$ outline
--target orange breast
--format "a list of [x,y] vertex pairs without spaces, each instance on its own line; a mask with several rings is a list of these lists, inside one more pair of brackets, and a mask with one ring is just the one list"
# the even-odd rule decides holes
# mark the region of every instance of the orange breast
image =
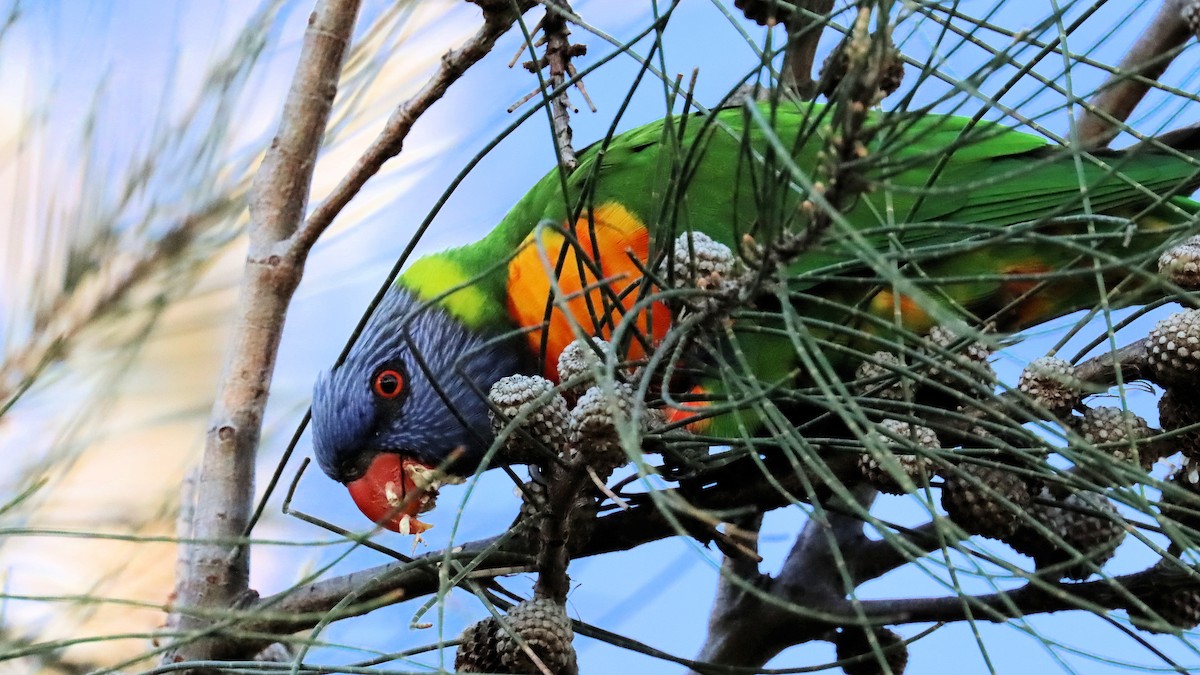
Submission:
[[554,228],[543,228],[528,237],[518,253],[509,264],[508,289],[508,311],[515,323],[524,328],[533,328],[528,337],[533,353],[540,353],[545,342],[545,377],[557,381],[556,365],[560,352],[578,336],[599,336],[610,340],[617,325],[630,323],[623,333],[631,337],[623,356],[632,360],[643,358],[648,348],[662,339],[670,325],[669,311],[660,302],[653,302],[635,312],[634,307],[643,295],[641,266],[645,267],[649,254],[649,234],[644,224],[619,204],[609,203],[595,209],[590,221],[586,214],[576,222],[569,238]]

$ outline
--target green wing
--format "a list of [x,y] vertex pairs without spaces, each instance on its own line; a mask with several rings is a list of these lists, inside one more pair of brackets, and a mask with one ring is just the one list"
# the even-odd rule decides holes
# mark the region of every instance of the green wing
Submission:
[[[965,309],[989,300],[1007,269],[1025,266],[1062,267],[1086,247],[1122,255],[1155,249],[1165,236],[1126,238],[1129,221],[1077,218],[1068,225],[1046,219],[1087,214],[1145,218],[1161,231],[1188,222],[1196,205],[1186,200],[1166,198],[1196,186],[1196,169],[1186,156],[1164,152],[1072,154],[1035,136],[990,123],[950,116],[876,112],[868,121],[878,128],[859,171],[868,189],[843,211],[811,249],[801,254],[789,268],[793,291],[827,287],[830,277],[879,277],[882,282],[894,280],[888,269],[905,261],[924,261],[917,282],[928,284],[971,274],[993,280],[956,286],[948,295]],[[503,323],[504,275],[501,264],[539,223],[561,224],[595,206],[616,201],[647,225],[656,251],[669,246],[679,232],[696,229],[736,249],[745,235],[766,243],[784,228],[799,229],[805,225],[798,207],[818,173],[818,155],[830,136],[826,107],[814,104],[769,106],[761,103],[756,109],[737,108],[660,120],[596,144],[580,153],[578,169],[565,179],[553,170],[522,198],[495,230],[478,243],[441,254],[439,264],[419,263],[402,283],[422,285],[427,296],[472,278],[484,308],[471,314],[475,323]],[[1090,237],[1054,252],[1047,250],[1047,237]],[[1052,310],[1060,314],[1071,309],[1065,305]],[[830,295],[846,294],[833,286]]]

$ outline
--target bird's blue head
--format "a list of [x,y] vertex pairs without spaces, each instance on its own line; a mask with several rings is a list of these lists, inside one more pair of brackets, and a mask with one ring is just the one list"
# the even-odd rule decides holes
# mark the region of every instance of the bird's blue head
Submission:
[[330,477],[349,486],[361,509],[368,512],[358,492],[364,482],[391,487],[390,478],[373,474],[402,469],[407,462],[428,468],[441,466],[457,451],[458,457],[448,468],[451,473],[466,474],[475,469],[493,438],[485,396],[496,380],[521,371],[520,343],[470,329],[439,306],[423,302],[407,290],[395,285],[385,296],[343,363],[321,374],[315,384],[312,405],[313,448],[321,469]]

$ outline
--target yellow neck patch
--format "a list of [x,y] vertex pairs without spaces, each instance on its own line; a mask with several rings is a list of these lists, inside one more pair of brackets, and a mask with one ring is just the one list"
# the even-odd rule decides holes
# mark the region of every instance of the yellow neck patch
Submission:
[[422,301],[433,302],[445,308],[449,313],[468,325],[478,325],[485,320],[488,308],[488,297],[474,282],[475,278],[467,275],[457,263],[441,255],[433,255],[418,260],[404,273],[403,277],[406,287],[412,290]]

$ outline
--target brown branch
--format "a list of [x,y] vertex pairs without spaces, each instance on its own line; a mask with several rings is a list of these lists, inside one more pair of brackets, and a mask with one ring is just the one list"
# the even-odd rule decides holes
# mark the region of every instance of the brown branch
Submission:
[[338,79],[358,13],[359,0],[321,0],[310,18],[297,70],[284,107],[279,130],[255,178],[250,205],[251,218],[249,250],[242,283],[231,348],[216,395],[204,452],[194,486],[195,516],[180,530],[180,562],[187,565],[176,582],[176,610],[168,620],[184,637],[165,652],[164,663],[224,658],[231,643],[219,636],[188,638],[209,628],[211,621],[185,611],[190,608],[224,611],[243,603],[248,599],[249,553],[241,538],[252,509],[254,462],[261,431],[261,423],[288,304],[300,278],[304,256],[282,255],[305,210],[312,171],[337,88]]
[[[852,511],[868,508],[875,495],[874,489],[862,485],[854,492],[858,507],[814,513],[798,537],[776,578],[747,575],[735,580],[723,574],[717,600],[714,604],[705,643],[697,661],[732,666],[761,667],[786,648],[826,636],[833,624],[821,616],[830,613],[845,613],[850,609],[846,601],[847,585],[852,563],[847,558],[865,542],[862,517]],[[812,615],[797,608],[816,610]]]
[[540,548],[538,559],[538,579],[534,590],[538,596],[549,598],[560,604],[565,604],[569,588],[569,577],[566,571],[571,557],[568,547],[574,511],[579,497],[585,486],[590,485],[591,481],[583,456],[580,452],[565,468],[553,462],[547,468],[550,478],[547,488],[547,497],[541,513]]
[[[392,113],[381,132],[327,197],[316,206],[293,242],[292,251],[295,255],[305,254],[365,183],[379,171],[385,162],[398,154],[414,124],[468,69],[491,51],[497,39],[512,26],[518,15],[512,11],[513,3],[508,0],[476,0],[483,10],[484,25],[459,48],[446,52],[442,57],[438,69],[418,92]],[[521,13],[536,4],[532,0],[520,0],[516,4]]]
[[1085,108],[1079,119],[1078,130],[1080,141],[1085,145],[1099,147],[1107,146],[1120,131],[1124,123],[1149,90],[1152,84],[1169,66],[1181,46],[1195,33],[1187,18],[1195,9],[1195,0],[1165,0],[1151,24],[1121,61],[1116,69]]
[[[567,0],[547,0],[546,13],[542,23],[546,42],[545,61],[549,69],[547,85],[550,91],[554,91],[562,87],[568,77],[574,74],[570,59],[577,52],[570,42],[565,14],[571,11]],[[561,165],[568,174],[576,168],[578,161],[572,145],[572,131],[570,125],[570,114],[572,107],[565,87],[551,102],[552,124]]]
[[[337,618],[363,614],[380,606],[435,593],[441,586],[436,567],[445,559],[446,551],[433,551],[408,562],[397,562],[309,584],[261,599],[242,611],[247,620],[229,628],[240,636],[257,635],[254,639],[246,638],[239,649],[249,656],[280,636],[313,627],[337,606]],[[684,529],[682,534],[656,503],[647,501],[596,520],[591,538],[577,549],[571,547],[571,559],[627,550],[649,542],[683,534],[707,544],[717,537],[707,520],[681,512],[672,513]],[[793,498],[772,486],[758,471],[733,469],[717,484],[702,490],[663,490],[665,502],[686,498],[695,511],[726,512],[751,505],[764,511],[793,504]],[[479,562],[471,580],[509,573],[513,564],[527,563],[530,559],[528,551],[504,549]],[[473,560],[496,543],[496,537],[454,546],[453,558]],[[829,469],[838,481],[858,473],[853,456],[840,453],[829,460]],[[797,493],[811,479],[788,474],[775,479],[786,490]],[[827,499],[830,492],[821,484],[812,498]],[[349,596],[357,601],[344,607],[340,605]]]
[[1119,349],[1099,355],[1077,365],[1075,369],[1075,376],[1086,385],[1114,385],[1118,382],[1128,382],[1151,378],[1147,365],[1148,352],[1146,339],[1140,339]]
[[1171,570],[1160,567],[1153,567],[1140,572],[1082,583],[1030,583],[1015,590],[977,596],[961,595],[932,598],[913,598],[861,601],[862,612],[877,625],[919,622],[955,622],[969,619],[1001,622],[1030,615],[1091,608],[1119,609],[1128,606],[1128,597],[1177,582],[1181,575]]
[[791,89],[803,100],[811,100],[817,95],[817,80],[813,76],[815,57],[819,42],[833,6],[833,0],[801,0],[796,3],[798,11],[786,20],[789,43],[785,53],[783,69],[784,86]]
[[834,4],[833,0],[796,0],[789,4],[777,3],[773,0],[735,0],[735,4],[747,18],[761,25],[770,26],[783,23],[787,29],[788,43],[785,50],[782,68],[782,86],[804,100],[812,100],[817,94],[817,80],[813,76],[816,51]]
[[[945,524],[934,520],[903,533],[895,533],[882,539],[864,541],[854,553],[851,569],[856,585],[879,577],[946,545],[959,541],[969,535],[959,528],[946,528]],[[897,537],[907,541],[907,546],[894,541]]]

